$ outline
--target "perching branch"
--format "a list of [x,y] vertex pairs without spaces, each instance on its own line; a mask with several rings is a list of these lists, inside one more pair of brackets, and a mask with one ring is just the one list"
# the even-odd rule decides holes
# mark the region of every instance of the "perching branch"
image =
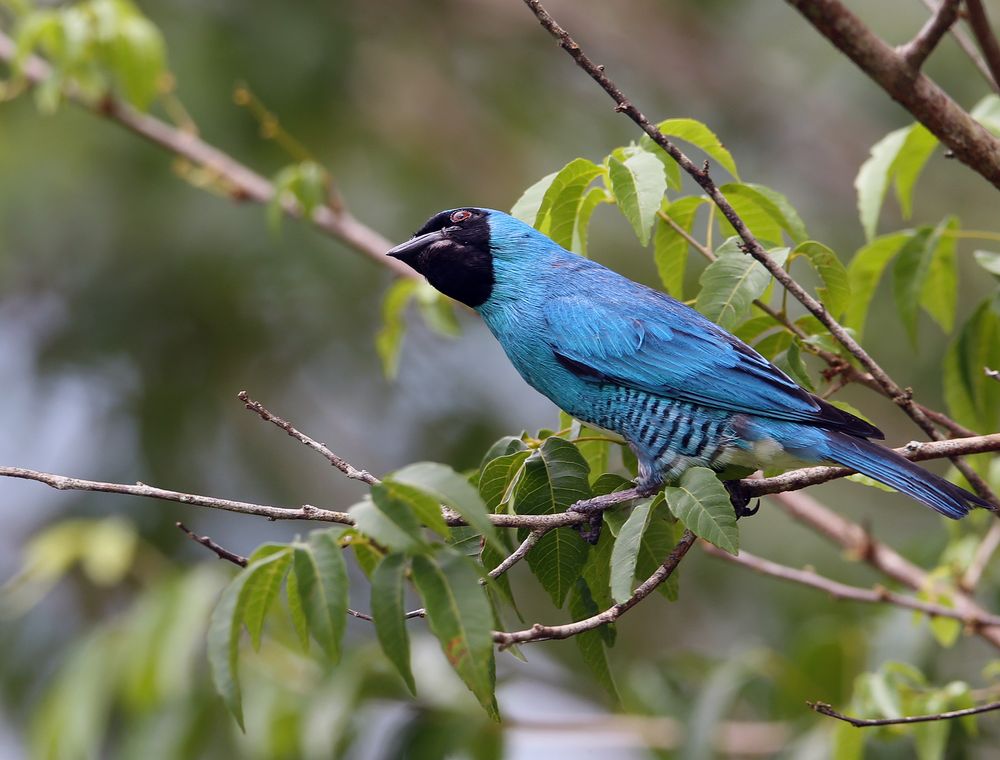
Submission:
[[[935,441],[944,437],[929,418],[913,403],[912,393],[898,385],[836,319],[770,256],[710,177],[707,166],[700,168],[644,116],[604,72],[604,67],[596,64],[585,54],[579,45],[542,6],[539,0],[524,0],[539,22],[586,73],[616,102],[615,111],[624,113],[688,173],[716,205],[743,241],[744,250],[763,265],[780,284],[827,328],[832,336],[867,369],[886,395],[896,403]],[[935,88],[923,75],[913,73],[897,54],[876,37],[836,0],[822,0],[812,3],[789,1],[794,5],[808,5],[809,12],[799,7],[808,17],[821,9],[834,6],[843,10],[844,18],[855,21],[860,30],[887,51],[888,55],[905,67],[909,81],[920,80]],[[1000,188],[1000,143],[941,92],[937,92],[952,108],[946,110],[950,116],[970,122],[969,129],[987,143],[981,152],[990,153],[996,164],[996,183]],[[1000,500],[978,474],[964,460],[952,459],[954,463],[979,495],[1000,511]],[[966,161],[986,161],[977,154]],[[950,142],[939,135],[940,139],[951,147]]]
[[551,529],[547,528],[537,528],[530,531],[526,538],[522,542],[513,552],[494,568],[488,572],[489,578],[496,579],[508,571],[518,562],[525,557],[528,553]]
[[877,604],[885,603],[922,612],[932,617],[944,617],[958,620],[973,629],[986,626],[1000,627],[1000,616],[985,613],[981,615],[970,615],[940,604],[936,604],[893,592],[880,586],[872,589],[860,588],[832,580],[812,570],[791,568],[741,550],[738,555],[732,555],[702,540],[701,545],[707,554],[750,569],[758,573],[807,586],[826,592],[835,599]]
[[958,18],[961,0],[943,0],[916,36],[908,43],[899,47],[897,51],[906,63],[914,70],[919,70],[924,62]]
[[[984,80],[991,88],[1000,94],[1000,84],[994,80],[987,65],[977,50],[975,44],[967,35],[960,26],[953,25],[949,31],[961,49],[971,61]],[[922,0],[923,4],[932,12],[936,12],[937,6],[935,0]]]
[[807,702],[807,705],[817,713],[846,722],[856,727],[868,727],[919,723],[953,719],[979,714],[1000,709],[1000,701],[975,707],[940,713],[916,716],[908,716],[897,718],[871,719],[862,719],[846,715],[835,710],[829,704],[822,702]]
[[179,529],[195,542],[207,548],[215,553],[219,559],[225,560],[242,567],[248,566],[248,558],[230,551],[220,545],[207,536],[199,536],[185,526],[181,521],[175,523],[177,528]]
[[995,83],[1000,87],[1000,45],[993,31],[984,6],[980,0],[965,0],[968,23],[981,51]]

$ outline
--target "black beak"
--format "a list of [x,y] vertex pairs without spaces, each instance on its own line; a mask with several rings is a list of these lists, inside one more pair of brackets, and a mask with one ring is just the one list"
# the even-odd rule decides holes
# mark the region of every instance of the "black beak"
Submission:
[[418,253],[425,248],[433,243],[444,239],[444,230],[436,230],[413,238],[389,250],[386,255],[404,261]]

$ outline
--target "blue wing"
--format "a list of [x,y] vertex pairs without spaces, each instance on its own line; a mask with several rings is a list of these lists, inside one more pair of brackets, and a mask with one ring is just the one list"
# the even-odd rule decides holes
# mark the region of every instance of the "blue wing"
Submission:
[[754,350],[689,307],[661,293],[620,278],[609,281],[599,275],[591,280],[585,292],[548,299],[543,311],[548,341],[558,362],[585,380],[613,383],[665,397],[724,410],[822,426],[862,437],[884,437],[878,429],[810,394]]

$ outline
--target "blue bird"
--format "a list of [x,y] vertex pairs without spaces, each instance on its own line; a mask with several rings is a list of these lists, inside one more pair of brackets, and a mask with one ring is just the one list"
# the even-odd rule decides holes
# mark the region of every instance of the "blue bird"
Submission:
[[696,465],[720,471],[731,465],[754,468],[805,462],[842,464],[911,496],[954,520],[967,515],[971,505],[990,508],[985,501],[868,439],[885,437],[879,429],[809,393],[750,347],[678,300],[628,279],[591,260],[569,252],[535,229],[500,211],[470,207],[437,213],[408,241],[387,252],[426,277],[434,288],[477,311],[526,382],[576,419],[623,436],[639,462],[639,487],[652,491]]

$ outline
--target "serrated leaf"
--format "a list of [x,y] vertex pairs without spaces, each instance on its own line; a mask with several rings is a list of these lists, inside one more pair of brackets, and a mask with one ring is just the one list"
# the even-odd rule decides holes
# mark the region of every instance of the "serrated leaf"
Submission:
[[[689,247],[689,241],[663,218],[657,218],[654,239],[654,258],[661,281],[666,291],[675,298],[683,300],[684,279]],[[698,210],[707,200],[704,196],[690,196],[671,202],[664,201],[662,211],[678,226],[690,234]]]
[[851,302],[851,286],[848,272],[834,251],[821,243],[814,241],[805,241],[796,246],[789,255],[789,263],[801,255],[807,260],[823,281],[824,286],[816,289],[818,295],[831,314],[838,319]]
[[382,309],[383,324],[376,336],[375,342],[377,352],[381,360],[385,377],[395,378],[398,372],[399,357],[405,332],[405,322],[403,318],[406,308],[417,291],[418,284],[416,280],[399,279],[390,286],[383,300]]
[[[690,118],[678,118],[665,120],[657,125],[659,130],[666,136],[678,139],[696,146],[729,172],[734,178],[739,179],[735,162],[731,154],[723,145],[719,139],[705,124]],[[647,135],[643,135],[644,144],[654,145]]]
[[292,559],[290,547],[286,546],[279,551],[247,566],[248,576],[241,593],[245,598],[239,603],[243,610],[243,620],[251,637],[252,644],[255,650],[259,650],[262,629],[265,617],[278,593]]
[[400,554],[390,554],[385,557],[372,574],[371,597],[371,609],[377,636],[383,651],[396,668],[411,693],[416,696],[416,688],[410,665],[410,646],[408,633],[406,626],[404,600],[404,584],[406,569],[406,557]]
[[415,556],[412,561],[412,575],[425,607],[430,628],[440,643],[447,659],[493,720],[500,720],[495,695],[495,668],[491,624],[493,617],[491,607],[476,572],[465,558],[446,550],[432,556]]
[[901,248],[896,258],[893,269],[893,292],[897,310],[913,345],[917,346],[917,320],[920,299],[930,271],[930,264],[933,253],[933,230],[929,227],[922,227]]
[[[402,502],[409,508],[409,512],[417,519],[417,530],[415,535],[419,535],[419,525],[421,524],[429,528],[442,537],[448,537],[449,533],[441,508],[441,503],[437,498],[414,486],[396,481],[393,476],[389,475],[382,481],[380,485],[373,488],[372,494],[376,504],[382,509],[380,499],[375,497],[375,488],[379,490],[379,495],[386,493]],[[413,523],[406,519],[405,523],[396,523],[405,530],[412,530]]]
[[861,166],[854,182],[857,191],[859,216],[867,240],[871,240],[875,237],[879,215],[891,177],[893,165],[907,137],[910,128],[902,128],[889,133],[871,148],[869,157]]
[[[512,510],[518,514],[551,514],[564,511],[573,504],[590,496],[588,465],[575,446],[562,438],[550,437],[525,462],[522,476],[516,487],[511,505]],[[587,547],[572,529],[559,528],[546,534],[527,556],[529,567],[552,598],[555,605],[561,607],[585,560]]]
[[640,546],[651,516],[652,499],[647,499],[635,505],[630,515],[621,528],[615,541],[611,557],[610,582],[612,596],[616,602],[622,603],[631,596]]
[[524,462],[532,452],[526,450],[522,450],[514,453],[492,459],[482,470],[479,483],[479,491],[488,511],[496,513],[503,504],[510,500],[513,484]]
[[207,654],[214,684],[216,689],[226,706],[235,718],[241,729],[245,730],[243,721],[241,692],[238,673],[239,634],[242,627],[244,597],[241,592],[249,576],[248,572],[244,570],[236,576],[224,590],[211,615],[207,635]]
[[996,278],[1000,279],[1000,253],[982,250],[977,250],[973,252],[973,256],[978,265]]
[[534,226],[546,192],[559,172],[554,172],[545,176],[525,190],[521,196],[511,209],[511,215],[525,223]]
[[308,544],[295,544],[293,550],[292,573],[295,580],[286,585],[290,607],[295,607],[305,619],[310,633],[331,660],[339,660],[341,639],[346,620],[347,598],[347,576],[340,550],[335,541],[322,535]]
[[[600,630],[591,629],[574,637],[585,663],[599,683],[604,687],[616,704],[620,703],[621,699],[609,664],[605,641]],[[586,581],[579,577],[575,582],[568,601],[569,611],[574,621],[583,620],[600,612]]]
[[695,307],[702,314],[727,330],[742,321],[749,312],[753,300],[761,296],[770,281],[771,275],[761,264],[739,249],[739,238],[729,238],[716,250],[717,259],[706,268],[700,278],[701,289],[696,300]]
[[666,178],[662,163],[654,156],[644,151],[637,151],[623,162],[613,157],[609,157],[609,176],[615,200],[623,214],[630,223],[643,246],[648,244],[652,227],[663,196],[666,190]]
[[728,492],[712,471],[702,467],[693,467],[684,472],[677,487],[666,487],[664,494],[671,511],[693,533],[727,552],[736,555],[739,550],[739,534],[734,510]]
[[919,304],[946,333],[952,332],[957,305],[958,283],[956,252],[957,239],[953,233],[958,229],[958,219],[950,215],[936,227],[928,243],[930,259],[927,274],[919,295]]
[[475,528],[501,552],[504,548],[489,518],[487,509],[476,488],[471,485],[466,478],[445,465],[429,462],[422,462],[409,465],[392,474],[393,481],[410,485],[431,495],[460,514],[470,526]]
[[545,192],[538,210],[534,226],[539,229],[546,216],[549,218],[547,235],[564,248],[572,248],[577,218],[587,187],[601,172],[601,167],[584,158],[576,158],[558,172]]
[[915,232],[907,231],[881,236],[859,249],[848,266],[848,276],[851,298],[846,310],[845,325],[856,330],[859,336],[863,333],[870,303],[884,271],[890,261],[913,236]]
[[905,138],[890,170],[894,176],[894,188],[904,219],[909,219],[912,213],[912,196],[913,188],[926,163],[938,144],[938,139],[920,123],[914,123],[906,132]]

